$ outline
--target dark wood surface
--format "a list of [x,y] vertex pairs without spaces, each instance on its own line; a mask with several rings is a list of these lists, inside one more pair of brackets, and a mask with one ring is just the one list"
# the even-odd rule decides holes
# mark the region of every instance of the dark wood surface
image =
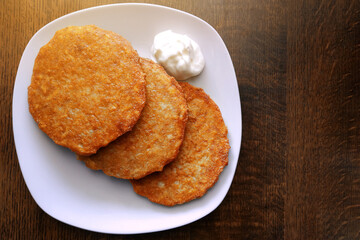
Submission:
[[243,123],[242,143],[239,161],[234,181],[223,203],[213,212],[204,218],[186,226],[162,232],[129,236],[100,234],[72,227],[56,220],[44,213],[33,200],[25,184],[19,166],[13,139],[11,116],[12,94],[17,68],[24,48],[34,33],[47,23],[63,15],[83,8],[115,2],[111,1],[89,1],[71,0],[63,1],[27,0],[5,1],[0,1],[0,65],[1,69],[0,104],[0,147],[1,151],[0,174],[0,239],[309,239],[360,239],[360,2],[356,0],[349,1],[313,0],[304,1],[214,0],[143,1],[169,6],[192,13],[210,23],[220,33],[228,48],[236,71],[242,105]]

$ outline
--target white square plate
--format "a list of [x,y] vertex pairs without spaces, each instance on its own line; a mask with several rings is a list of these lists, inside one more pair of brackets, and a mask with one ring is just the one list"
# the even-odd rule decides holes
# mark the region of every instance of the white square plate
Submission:
[[[13,99],[13,127],[16,149],[22,173],[29,190],[38,205],[51,216],[65,223],[81,228],[99,232],[126,234],[151,232],[174,228],[198,220],[211,212],[221,203],[228,191],[234,176],[240,151],[241,135],[242,127],[240,101],[236,76],[230,56],[224,43],[218,33],[208,24],[202,20],[190,14],[178,10],[156,5],[144,4],[115,4],[91,8],[79,11],[66,15],[51,22],[38,31],[29,42],[24,51],[19,65],[14,88]],[[170,29],[177,33],[186,34],[198,43],[201,48],[205,58],[206,66],[202,74],[188,81],[193,85],[204,89],[217,104],[220,108],[229,131],[228,135],[231,147],[229,155],[229,164],[224,170],[215,186],[211,189],[201,198],[182,205],[171,207],[166,207],[152,203],[146,199],[134,193],[129,181],[108,177],[100,171],[94,171],[85,167],[84,163],[77,160],[75,154],[70,151],[53,143],[39,128],[28,111],[27,88],[30,84],[34,62],[40,48],[50,40],[56,31],[70,25],[87,25],[94,24],[104,29],[116,32],[128,39],[142,57],[151,57],[150,49],[155,35],[162,31]]]

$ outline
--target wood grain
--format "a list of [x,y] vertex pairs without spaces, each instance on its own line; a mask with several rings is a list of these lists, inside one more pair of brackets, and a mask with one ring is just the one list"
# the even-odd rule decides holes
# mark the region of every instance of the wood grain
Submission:
[[360,176],[359,159],[360,88],[359,73],[359,29],[359,5],[355,6],[355,2],[337,1],[327,1],[317,2],[299,2],[289,7],[293,14],[289,16],[287,52],[288,51],[287,83],[289,87],[287,91],[287,136],[288,152],[286,172],[286,180],[285,229],[285,237],[289,239],[360,239],[360,209],[359,182]]
[[23,50],[33,34],[46,24],[63,15],[80,9],[120,1],[42,0],[0,1],[0,69],[0,111],[0,154],[0,239],[360,239],[360,2],[355,0],[338,1],[312,0],[287,1],[259,0],[140,1],[168,6],[192,13],[210,23],[219,33],[227,46],[233,61],[238,81],[242,105],[243,129],[241,152],[234,181],[223,203],[213,212],[202,219],[188,225],[167,231],[131,236],[102,234],[79,229],[55,220],[40,209],[31,196],[22,177],[16,154],[12,132],[11,113],[12,92],[17,69]]

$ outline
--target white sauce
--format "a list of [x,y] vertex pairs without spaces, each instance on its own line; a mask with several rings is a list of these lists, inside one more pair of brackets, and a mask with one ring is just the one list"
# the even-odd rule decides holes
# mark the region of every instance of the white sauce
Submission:
[[154,37],[154,42],[151,50],[153,55],[157,62],[163,66],[167,72],[178,80],[185,80],[189,78],[200,74],[205,66],[205,63],[203,55],[198,44],[188,37],[188,36],[172,32],[171,30],[167,30],[158,34]]

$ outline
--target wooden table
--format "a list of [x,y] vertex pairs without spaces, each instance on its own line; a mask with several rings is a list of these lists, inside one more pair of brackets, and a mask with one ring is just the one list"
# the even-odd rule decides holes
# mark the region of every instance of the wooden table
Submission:
[[235,177],[227,197],[216,210],[204,218],[186,226],[162,232],[132,236],[107,235],[83,230],[65,224],[54,219],[42,211],[33,200],[24,182],[19,166],[13,139],[11,116],[12,92],[18,64],[25,46],[35,32],[49,22],[65,14],[88,7],[116,2],[112,1],[91,1],[71,0],[63,1],[18,0],[0,2],[1,84],[0,92],[1,114],[0,148],[1,152],[0,175],[0,239],[209,239],[360,239],[360,2],[355,0],[343,1],[308,0],[290,1],[231,0],[173,1],[143,1],[169,6],[192,13],[210,23],[220,33],[228,48],[236,71],[242,105],[243,129],[241,152]]

